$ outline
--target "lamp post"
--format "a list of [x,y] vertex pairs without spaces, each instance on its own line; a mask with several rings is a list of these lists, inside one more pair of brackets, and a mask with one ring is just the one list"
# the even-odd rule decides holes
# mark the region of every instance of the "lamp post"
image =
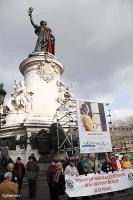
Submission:
[[6,93],[6,92],[3,88],[4,86],[2,82],[0,85],[0,130],[2,126],[2,119],[3,109],[3,105]]

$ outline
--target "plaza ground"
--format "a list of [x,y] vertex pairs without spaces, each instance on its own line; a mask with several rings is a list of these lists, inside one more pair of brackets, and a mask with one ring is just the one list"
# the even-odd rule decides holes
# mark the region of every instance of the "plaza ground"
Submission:
[[[88,199],[92,200],[96,199],[103,200],[103,199],[108,200],[133,200],[133,189],[129,189],[131,190],[126,190],[126,192],[124,193],[120,192],[112,193],[115,195],[111,196],[113,195],[104,194],[103,197],[99,197],[97,195],[95,199],[93,196],[91,196],[86,198],[86,200]],[[48,187],[46,182],[44,183],[38,183],[37,190],[37,195],[35,200],[50,200],[49,195]],[[28,184],[24,184],[21,192],[21,200],[29,200],[28,195]],[[81,198],[78,198],[78,200],[81,200]]]

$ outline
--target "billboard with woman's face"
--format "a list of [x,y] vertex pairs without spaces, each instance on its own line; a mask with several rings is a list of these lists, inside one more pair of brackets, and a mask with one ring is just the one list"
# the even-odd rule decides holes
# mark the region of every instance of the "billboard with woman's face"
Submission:
[[112,151],[112,148],[110,136],[108,125],[106,118],[106,114],[105,107],[103,103],[93,102],[80,100],[77,102],[78,112],[78,121],[79,131],[80,147],[81,153],[102,152],[107,152]]

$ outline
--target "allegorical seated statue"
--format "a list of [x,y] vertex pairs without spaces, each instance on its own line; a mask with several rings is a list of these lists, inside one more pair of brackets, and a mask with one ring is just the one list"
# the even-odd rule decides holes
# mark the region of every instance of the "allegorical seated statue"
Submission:
[[35,32],[38,37],[35,49],[35,52],[41,52],[55,54],[55,38],[52,33],[52,30],[48,27],[47,26],[47,22],[45,21],[40,21],[40,26],[35,24],[32,17],[33,8],[30,7],[28,11],[28,15],[29,13],[31,23],[35,29]]
[[15,84],[17,83],[15,81],[14,95],[13,93],[9,100],[7,104],[7,106],[9,110],[9,111],[13,112],[17,111],[30,112],[31,108],[32,110],[31,98],[33,93],[27,91],[27,89],[26,89],[24,81],[20,81],[19,84]]

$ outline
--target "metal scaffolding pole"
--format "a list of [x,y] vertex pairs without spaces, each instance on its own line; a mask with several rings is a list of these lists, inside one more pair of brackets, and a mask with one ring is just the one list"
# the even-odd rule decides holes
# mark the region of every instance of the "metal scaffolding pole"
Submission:
[[[57,136],[58,154],[58,158],[60,158],[60,152],[63,151],[67,154],[67,151],[70,151],[72,154],[73,156],[75,150],[76,153],[77,152],[78,146],[76,147],[74,147],[73,140],[73,132],[78,129],[77,116],[76,101],[71,101],[74,105],[74,110],[72,111],[68,108],[67,112],[64,108],[69,104],[69,100],[64,102],[56,111],[55,118],[57,119],[55,120],[57,124]],[[60,124],[64,130],[64,137],[63,141],[61,141],[59,132],[59,128]],[[66,147],[66,141],[69,145],[69,147]]]

